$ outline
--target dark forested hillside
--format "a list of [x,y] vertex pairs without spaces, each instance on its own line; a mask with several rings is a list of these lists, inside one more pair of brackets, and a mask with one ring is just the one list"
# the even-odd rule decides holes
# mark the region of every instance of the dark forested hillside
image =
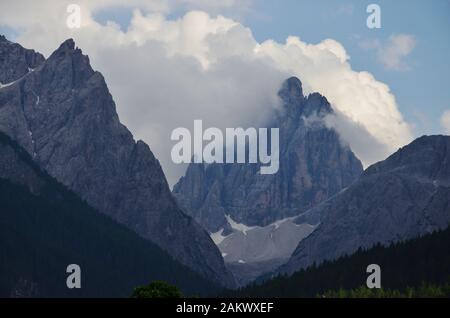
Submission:
[[[90,207],[76,195],[37,168],[28,154],[7,137],[0,133],[0,177],[0,275],[0,297],[127,297],[132,294],[134,287],[156,280],[164,280],[181,288],[186,295],[211,293],[217,287],[174,260],[160,248]],[[66,284],[66,267],[70,264],[78,264],[81,268],[81,289],[67,289]],[[14,179],[24,181],[21,185],[10,181]],[[9,179],[4,176],[9,174],[15,174]],[[24,182],[33,180],[33,185]],[[29,190],[34,187],[33,195]]]
[[331,262],[324,262],[319,267],[313,266],[295,273],[291,276],[280,276],[260,284],[255,284],[239,290],[225,293],[227,297],[314,297],[331,290],[352,289],[365,285],[368,275],[365,270],[369,264],[378,264],[381,268],[381,282],[382,288],[403,291],[408,287],[420,287],[423,283],[432,284],[444,284],[450,281],[450,227],[443,231],[430,234],[411,240],[394,244],[388,247],[378,245],[368,250],[358,250],[355,254],[343,257]]

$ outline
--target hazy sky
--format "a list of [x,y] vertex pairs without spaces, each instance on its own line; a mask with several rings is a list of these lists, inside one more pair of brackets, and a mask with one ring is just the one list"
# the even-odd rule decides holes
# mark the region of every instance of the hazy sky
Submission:
[[[190,0],[133,0],[124,5],[119,0],[79,1],[0,1],[0,32],[27,47],[35,48],[48,56],[65,38],[72,37],[85,54],[89,54],[93,66],[103,73],[116,103],[120,117],[135,135],[147,142],[160,160],[171,185],[182,173],[182,169],[171,164],[169,158],[171,144],[168,138],[171,129],[181,126],[191,128],[193,119],[203,118],[208,124],[220,127],[258,124],[258,115],[269,113],[276,105],[275,95],[282,80],[291,75],[299,76],[307,92],[318,91],[326,96],[340,116],[331,122],[366,165],[381,159],[420,134],[450,133],[450,66],[448,62],[450,49],[450,0],[423,1],[419,0],[371,1],[226,0],[222,1]],[[71,2],[82,6],[82,28],[69,30],[65,24],[66,8]],[[368,29],[366,8],[371,2],[381,6],[381,29]]]

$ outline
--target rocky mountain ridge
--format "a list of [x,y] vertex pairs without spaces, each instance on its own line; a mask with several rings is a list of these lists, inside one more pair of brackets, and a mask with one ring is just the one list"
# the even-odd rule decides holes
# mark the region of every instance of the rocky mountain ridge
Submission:
[[249,226],[265,226],[282,219],[299,215],[320,202],[325,200],[347,186],[362,173],[362,164],[348,147],[342,144],[337,133],[325,125],[325,117],[334,113],[326,98],[317,93],[304,96],[301,81],[293,76],[284,82],[279,93],[283,106],[272,122],[268,123],[268,127],[278,127],[280,131],[279,145],[280,149],[280,160],[279,171],[274,175],[259,175],[259,164],[190,164],[184,177],[174,186],[173,193],[182,207],[211,233],[228,228],[227,215],[237,222]]
[[[119,120],[114,102],[102,75],[91,68],[89,58],[76,48],[73,39],[66,40],[47,60],[42,60],[42,55],[21,48],[2,37],[0,41],[0,69],[7,71],[9,84],[0,88],[0,130],[9,135],[28,151],[35,161],[52,176],[79,195],[92,206],[133,230],[143,237],[152,241],[171,254],[176,259],[213,281],[230,286],[233,282],[232,276],[227,272],[220,253],[206,232],[190,217],[183,213],[172,196],[160,165],[147,145],[142,141],[135,142],[131,133]],[[26,57],[16,57],[17,52]],[[27,72],[22,74],[26,65]]]
[[445,229],[450,223],[450,136],[422,136],[386,159],[367,168],[359,179],[343,191],[309,211],[296,222],[301,222],[309,218],[320,220],[320,224],[312,234],[299,243],[287,264],[281,267],[280,272],[292,273],[308,266],[354,253],[359,248],[367,249],[378,243],[385,245],[395,242],[406,240],[439,230]]

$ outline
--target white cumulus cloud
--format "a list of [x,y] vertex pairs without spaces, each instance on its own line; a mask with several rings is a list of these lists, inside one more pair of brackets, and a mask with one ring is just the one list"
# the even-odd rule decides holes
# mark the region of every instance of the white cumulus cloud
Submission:
[[408,63],[404,62],[404,58],[410,54],[416,45],[416,40],[414,36],[410,35],[402,34],[390,36],[387,44],[379,50],[379,57],[384,66],[389,69],[398,70],[404,70],[409,68]]
[[407,63],[406,58],[411,54],[417,43],[415,36],[407,34],[394,34],[389,37],[387,41],[382,42],[378,39],[361,41],[360,46],[367,50],[376,50],[379,62],[388,70],[403,71],[409,70],[412,67]]
[[[169,19],[164,10],[139,9],[135,10],[128,29],[122,30],[114,21],[102,26],[92,18],[92,13],[103,3],[102,8],[115,3],[114,0],[96,2],[95,8],[88,2],[82,2],[83,19],[81,29],[68,29],[65,24],[65,2],[61,0],[56,8],[46,1],[27,3],[35,12],[31,15],[25,10],[18,10],[17,5],[6,6],[0,3],[0,18],[3,23],[20,31],[17,41],[27,47],[35,48],[47,55],[68,37],[72,37],[85,54],[89,55],[94,68],[103,73],[116,103],[120,118],[136,136],[146,141],[160,160],[170,183],[176,182],[185,168],[176,166],[170,161],[170,150],[174,143],[170,141],[170,132],[177,127],[186,127],[192,129],[194,119],[203,119],[205,127],[214,126],[218,128],[261,125],[278,105],[277,92],[283,80],[292,75],[298,76],[302,81],[306,93],[317,91],[326,96],[336,111],[336,115],[328,120],[327,124],[338,129],[343,141],[349,144],[366,166],[382,159],[412,139],[411,131],[398,109],[395,98],[387,85],[377,80],[368,72],[359,72],[352,70],[346,50],[338,41],[328,39],[316,44],[307,43],[294,36],[288,38],[283,44],[269,39],[261,43],[255,40],[250,29],[235,20],[221,16],[213,16],[203,11],[190,11],[176,19]],[[153,1],[154,6],[160,3],[163,9],[165,1]],[[232,7],[235,2],[230,0],[225,3]],[[133,1],[138,8],[140,1]]]

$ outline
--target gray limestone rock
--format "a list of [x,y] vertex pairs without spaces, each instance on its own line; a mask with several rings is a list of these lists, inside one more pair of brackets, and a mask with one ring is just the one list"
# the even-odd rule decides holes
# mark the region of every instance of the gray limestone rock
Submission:
[[285,81],[279,93],[283,106],[269,126],[280,128],[280,160],[279,171],[275,174],[259,174],[259,164],[190,164],[184,177],[174,186],[173,193],[186,212],[192,216],[210,232],[215,232],[227,226],[226,215],[230,216],[234,221],[250,226],[265,226],[282,219],[298,215],[335,194],[355,180],[362,172],[362,165],[350,149],[341,143],[337,134],[333,129],[327,128],[324,122],[325,117],[333,112],[326,98],[316,93],[304,97],[301,83],[298,78],[293,77]]
[[398,241],[414,238],[438,230],[446,228],[450,223],[450,136],[423,136],[402,148],[385,160],[375,164],[368,168],[359,179],[346,189],[306,213],[321,218],[321,223],[315,231],[298,245],[287,264],[281,267],[280,271],[290,273],[309,266],[314,263],[318,264],[325,260],[331,260],[343,255],[351,254],[359,248],[369,248],[378,243],[385,245]]
[[[141,141],[135,142],[131,133],[119,120],[113,99],[102,75],[91,68],[88,57],[84,55],[71,39],[65,42],[44,62],[41,55],[24,49],[3,39],[0,42],[0,70],[8,70],[7,81],[16,81],[9,86],[0,88],[0,130],[8,134],[30,153],[36,162],[52,176],[78,194],[92,206],[135,231],[143,237],[152,241],[170,253],[173,257],[211,280],[227,286],[233,286],[233,279],[226,269],[219,251],[204,229],[189,216],[181,211],[171,193],[160,165],[147,145]],[[23,74],[23,64],[35,69]]]

